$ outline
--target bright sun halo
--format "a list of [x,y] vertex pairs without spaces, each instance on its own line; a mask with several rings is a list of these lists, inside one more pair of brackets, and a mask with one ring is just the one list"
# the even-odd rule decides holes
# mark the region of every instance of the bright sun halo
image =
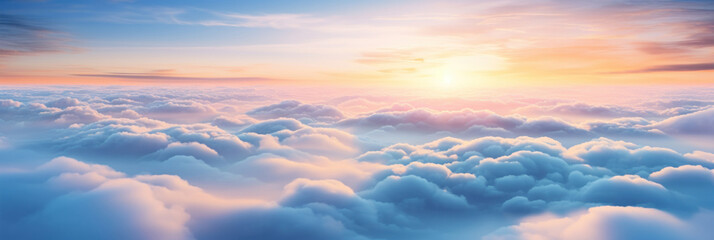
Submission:
[[449,74],[445,74],[442,79],[442,86],[445,87],[449,87],[452,83],[453,80],[451,75]]

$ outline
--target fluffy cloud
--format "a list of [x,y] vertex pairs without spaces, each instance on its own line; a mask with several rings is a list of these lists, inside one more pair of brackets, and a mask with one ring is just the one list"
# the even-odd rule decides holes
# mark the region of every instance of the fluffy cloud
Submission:
[[625,175],[621,176],[616,176],[606,179],[601,179],[591,183],[584,187],[582,191],[582,196],[585,201],[601,203],[609,205],[624,206],[637,206],[642,205],[654,207],[664,208],[674,203],[674,198],[666,188],[658,183],[652,182],[635,175]]
[[363,193],[366,198],[373,199],[377,201],[395,203],[401,208],[411,211],[454,211],[466,209],[469,205],[464,197],[458,196],[446,191],[442,191],[439,186],[424,179],[413,175],[403,176],[404,177],[391,176],[381,181],[371,189]]
[[[502,229],[484,238],[493,240],[518,239],[603,239],[611,240],[628,239],[706,239],[711,230],[703,228],[697,228],[702,226],[700,221],[712,216],[699,216],[693,219],[680,219],[673,215],[655,209],[636,207],[622,207],[605,206],[591,208],[584,212],[560,218],[556,217],[544,217],[532,219],[511,227]],[[710,215],[712,213],[704,213]]]
[[[4,213],[0,222],[0,236],[5,238],[42,239],[50,238],[67,239],[87,239],[98,238],[121,239],[189,239],[210,237],[216,239],[250,238],[259,236],[271,239],[300,236],[318,239],[350,238],[363,239],[343,226],[341,222],[324,215],[313,214],[309,209],[301,208],[275,207],[253,203],[247,204],[212,196],[174,176],[162,175],[142,175],[128,177],[105,166],[88,164],[67,158],[57,158],[33,170],[14,173],[1,173],[0,178],[6,180],[0,186],[4,192],[14,192],[13,198],[0,198],[0,211]],[[288,205],[290,197],[306,190],[289,190],[282,204]],[[235,226],[254,226],[236,231]],[[37,227],[44,231],[31,231]],[[300,203],[292,200],[293,205]]]
[[39,103],[22,103],[11,100],[4,100],[0,106],[0,120],[6,122],[3,131],[11,132],[20,129],[39,130],[70,126],[74,124],[86,124],[107,118],[95,110],[87,106],[67,106],[61,109],[60,108],[48,107]]
[[590,131],[599,134],[609,136],[626,136],[647,137],[654,138],[663,137],[666,135],[659,130],[650,128],[651,123],[652,124],[656,122],[650,121],[640,117],[632,117],[630,118],[620,118],[604,121],[593,121],[585,123],[585,124]]
[[701,166],[685,165],[686,166],[674,167],[666,167],[659,171],[650,174],[649,178],[657,182],[664,184],[669,187],[676,188],[695,188],[701,185],[709,185],[714,186],[714,170],[709,169]]
[[547,117],[531,119],[516,115],[510,116],[502,116],[493,112],[484,110],[476,111],[468,109],[457,111],[443,111],[439,112],[426,109],[391,109],[387,111],[378,111],[374,113],[358,117],[345,119],[335,124],[336,126],[358,132],[363,132],[373,130],[379,130],[387,132],[416,133],[424,134],[444,132],[451,134],[467,136],[487,136],[491,135],[504,136],[531,135],[566,136],[590,136],[588,131],[559,119]]
[[224,116],[218,116],[211,121],[211,124],[220,128],[230,131],[234,131],[239,130],[246,126],[247,125],[254,123],[255,122],[245,119],[240,119],[232,118]]
[[[434,186],[465,200],[470,208],[482,207],[491,209],[501,206],[502,211],[519,214],[525,214],[547,210],[558,212],[567,211],[594,204],[625,206],[647,206],[678,212],[694,212],[693,206],[707,206],[707,204],[694,204],[682,202],[686,198],[690,202],[706,201],[709,196],[671,189],[646,178],[663,174],[655,172],[689,164],[704,164],[711,168],[711,163],[663,148],[642,147],[629,143],[601,138],[566,149],[558,142],[548,138],[535,138],[521,137],[516,139],[496,138],[491,137],[465,141],[448,138],[418,146],[400,144],[364,154],[357,159],[364,161],[391,164],[392,170],[375,174],[375,187],[364,192],[372,194],[378,187],[396,186],[406,177],[419,186]],[[702,190],[707,184],[693,184],[694,188]],[[430,205],[420,207],[429,210],[435,207]],[[397,194],[398,190],[389,190],[389,194]],[[422,201],[427,201],[428,197],[422,196]],[[415,180],[408,176],[413,176],[422,180]],[[423,189],[410,192],[427,191]]]
[[296,120],[292,119],[278,119],[274,120],[270,120],[261,122],[251,125],[241,131],[244,132],[248,132],[260,134],[269,134],[277,132],[283,130],[289,130],[294,131],[304,127],[305,125]]
[[[67,239],[87,239],[98,238],[121,239],[192,239],[196,238],[227,239],[241,238],[282,239],[289,237],[303,237],[313,239],[366,239],[353,231],[358,225],[369,228],[371,224],[378,224],[375,213],[378,207],[388,209],[386,205],[361,199],[350,188],[335,180],[315,181],[299,179],[287,185],[279,206],[256,203],[247,203],[213,196],[175,176],[163,175],[140,175],[129,177],[103,165],[88,164],[69,158],[57,158],[34,169],[18,172],[0,173],[3,182],[0,187],[4,192],[13,192],[13,198],[0,198],[0,230],[0,236],[5,238],[42,239],[50,238]],[[318,200],[338,209],[351,209],[352,213],[338,212],[319,212],[320,206],[313,206]],[[39,227],[44,231],[31,231]],[[359,220],[357,215],[362,215],[363,220]],[[244,228],[234,226],[253,226]]]
[[654,127],[663,131],[671,133],[690,134],[703,134],[710,135],[714,134],[714,108],[710,108],[705,110],[674,117],[664,120],[654,125]]
[[[486,110],[471,110],[456,106],[440,106],[453,111],[439,111],[416,107],[436,99],[402,99],[406,103],[380,109],[388,103],[399,102],[400,97],[359,97],[325,102],[345,105],[367,103],[366,114],[347,118],[334,106],[275,100],[279,94],[261,90],[191,91],[168,89],[164,91],[119,88],[84,90],[61,89],[11,90],[0,92],[0,146],[0,191],[7,194],[0,195],[0,238],[47,239],[107,238],[106,232],[123,239],[275,239],[296,238],[321,239],[450,239],[479,238],[491,232],[490,238],[526,238],[567,239],[587,233],[603,239],[633,238],[642,232],[642,226],[662,226],[655,237],[685,236],[703,240],[704,223],[711,220],[714,180],[714,156],[704,140],[699,148],[677,138],[681,134],[707,136],[708,101],[663,101],[658,105],[614,106],[561,106],[560,111],[581,109],[580,115],[629,116],[633,117],[568,122],[548,116],[532,117],[499,114]],[[499,106],[507,108],[562,101],[539,99],[503,101]],[[671,110],[679,105],[684,115],[661,120]],[[703,130],[692,133],[690,125]],[[596,235],[607,231],[614,235]]]
[[[153,197],[150,187],[138,181],[121,179],[107,182],[89,191],[81,193],[72,193],[58,197],[44,207],[41,211],[27,219],[25,224],[43,229],[43,232],[28,232],[31,238],[86,239],[108,237],[116,239],[187,239],[191,237],[184,224],[190,217],[180,208],[168,208],[160,201]],[[31,236],[37,233],[39,236]]]
[[336,125],[340,126],[356,128],[379,128],[385,126],[399,127],[401,129],[417,131],[453,131],[451,132],[463,131],[475,125],[493,128],[512,128],[521,125],[524,120],[519,118],[502,117],[492,112],[486,111],[475,111],[467,110],[455,112],[435,112],[424,109],[411,109],[406,111],[398,111],[380,112],[356,118],[347,119],[340,122]]
[[436,111],[425,109],[410,108],[385,109],[368,114],[342,120],[333,125],[358,133],[369,133],[378,138],[387,138],[395,134],[419,135],[432,134],[442,136],[458,136],[462,137],[489,136],[513,137],[522,135],[531,136],[547,136],[559,138],[578,138],[585,139],[597,136],[613,137],[666,138],[668,133],[673,134],[707,135],[711,134],[710,126],[714,125],[710,123],[712,108],[664,119],[660,121],[660,117],[646,119],[647,114],[623,114],[623,116],[634,116],[629,117],[599,120],[589,120],[579,124],[571,123],[558,118],[547,116],[528,118],[518,115],[500,115],[489,111],[464,109],[459,111]]
[[673,167],[667,167],[660,170],[649,175],[649,180],[656,182],[674,191],[690,196],[683,201],[692,202],[700,206],[705,206],[710,208],[714,207],[714,192],[702,189],[714,189],[714,170],[697,165],[683,165],[685,166]]
[[218,112],[212,107],[196,101],[182,100],[184,101],[158,101],[150,103],[140,110],[141,113],[153,118],[164,121],[178,123],[193,123],[207,120],[217,116]]
[[634,174],[649,173],[668,166],[679,166],[687,164],[703,164],[709,167],[714,167],[711,163],[695,158],[688,157],[678,153],[670,149],[651,147],[641,147],[631,143],[622,141],[615,141],[605,138],[601,138],[592,141],[576,145],[567,150],[565,155],[571,158],[580,160],[593,166],[604,167],[618,173],[627,173]]
[[175,125],[143,118],[134,120],[130,119],[112,119],[99,121],[76,128],[66,129],[60,132],[60,138],[49,140],[46,144],[58,150],[74,154],[94,156],[101,155],[102,158],[119,158],[123,157],[144,158],[159,160],[164,160],[176,155],[187,155],[194,156],[209,162],[224,161],[234,161],[244,158],[253,146],[241,140],[237,136],[230,134],[219,128],[205,124],[187,125]]
[[298,119],[309,119],[317,121],[322,121],[333,122],[342,119],[344,116],[339,110],[331,106],[325,105],[320,105],[306,104],[293,100],[291,101],[285,101],[271,105],[257,108],[247,112],[248,115],[259,119],[271,119],[284,117]]
[[79,100],[72,98],[64,97],[66,98],[62,98],[45,103],[45,106],[50,107],[59,108],[63,109],[64,108],[81,105],[81,103]]
[[[180,207],[167,205],[155,197],[150,186],[136,179],[126,178],[121,174],[105,166],[88,164],[67,158],[57,158],[29,172],[5,173],[1,177],[14,183],[6,182],[0,186],[4,192],[13,192],[13,198],[2,198],[0,208],[5,213],[0,224],[4,238],[42,239],[50,238],[69,239],[109,238],[120,239],[128,238],[137,239],[190,239],[190,233],[184,225],[189,219],[188,214]],[[31,231],[37,228],[43,231]],[[30,198],[34,201],[27,202]]]
[[640,110],[628,107],[602,105],[604,106],[585,104],[587,103],[562,103],[550,106],[543,106],[533,105],[516,109],[514,112],[535,114],[558,115],[565,115],[597,117],[640,117],[657,116],[658,114],[653,111]]
[[371,147],[372,144],[362,141],[352,134],[337,129],[318,127],[311,127],[293,119],[283,119],[268,120],[249,126],[242,130],[242,137],[255,136],[251,134],[259,134],[265,136],[270,136],[273,138],[266,138],[262,137],[264,145],[277,139],[279,144],[312,154],[337,158],[342,158],[354,156],[362,150]]

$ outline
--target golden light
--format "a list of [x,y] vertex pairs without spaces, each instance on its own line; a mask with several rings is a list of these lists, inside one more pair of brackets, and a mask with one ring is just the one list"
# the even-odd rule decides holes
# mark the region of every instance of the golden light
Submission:
[[453,80],[453,76],[450,74],[444,74],[442,80],[442,87],[450,87],[452,84]]
[[439,71],[436,76],[441,76],[440,82],[438,77],[435,78],[435,84],[442,89],[451,91],[459,89],[478,87],[483,87],[488,84],[480,72],[497,70],[503,68],[503,63],[502,59],[491,55],[479,54],[463,56],[455,56],[449,57],[443,60],[443,65],[436,71]]

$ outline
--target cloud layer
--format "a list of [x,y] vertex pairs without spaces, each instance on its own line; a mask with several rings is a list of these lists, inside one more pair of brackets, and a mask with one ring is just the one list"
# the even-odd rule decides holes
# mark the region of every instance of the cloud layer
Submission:
[[[403,103],[365,112],[343,111],[326,101],[315,103],[283,99],[262,90],[219,91],[206,89],[202,94],[182,94],[182,89],[159,91],[152,89],[88,89],[79,91],[48,88],[43,90],[11,89],[0,94],[0,133],[0,191],[5,192],[0,199],[0,239],[286,239],[460,239],[469,238],[506,239],[571,239],[586,236],[596,239],[705,239],[710,233],[705,223],[713,218],[714,154],[695,145],[682,145],[679,139],[710,137],[711,100],[661,100],[638,105],[651,110],[642,111],[619,105],[607,105],[614,110],[573,111],[582,116],[607,116],[602,118],[574,121],[543,114],[496,113],[487,109],[437,110]],[[549,109],[537,104],[557,101],[545,99],[521,109]],[[671,108],[694,109],[690,111],[663,111]]]

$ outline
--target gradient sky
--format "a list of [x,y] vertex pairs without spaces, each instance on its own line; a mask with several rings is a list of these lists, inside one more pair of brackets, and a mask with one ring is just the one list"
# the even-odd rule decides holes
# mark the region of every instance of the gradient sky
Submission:
[[367,1],[352,2],[313,1],[309,3],[293,1],[108,1],[49,1],[2,1],[0,7],[0,83],[155,84],[205,83],[222,85],[243,84],[314,84],[477,88],[497,86],[588,84],[711,84],[714,76],[714,5],[709,1]]

